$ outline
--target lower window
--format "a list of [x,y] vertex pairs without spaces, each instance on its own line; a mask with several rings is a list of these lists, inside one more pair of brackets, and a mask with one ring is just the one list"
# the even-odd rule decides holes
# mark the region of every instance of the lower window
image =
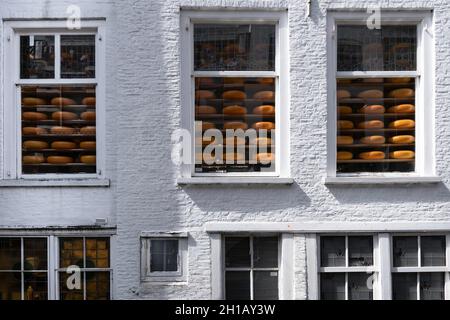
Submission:
[[275,300],[279,299],[278,288],[279,263],[278,248],[279,242],[278,237],[237,237],[225,237],[225,296],[227,300]]

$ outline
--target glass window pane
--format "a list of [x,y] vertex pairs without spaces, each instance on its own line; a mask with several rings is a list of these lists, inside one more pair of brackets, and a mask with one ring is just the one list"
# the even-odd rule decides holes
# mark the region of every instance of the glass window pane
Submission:
[[418,237],[394,237],[393,240],[394,262],[394,267],[411,267],[418,266]]
[[417,273],[393,273],[392,276],[392,280],[393,300],[417,300]]
[[24,272],[24,290],[25,290],[24,294],[25,300],[48,300],[48,276],[46,272]]
[[345,237],[339,237],[332,236],[334,237],[321,237],[321,267],[333,267],[344,266],[346,265],[345,260]]
[[349,253],[349,266],[373,266],[373,236],[352,236],[348,237]]
[[415,172],[415,133],[416,127],[415,118],[415,78],[375,78],[355,79],[339,78],[337,82],[337,173],[352,173],[408,172]]
[[380,29],[375,29],[371,30],[364,25],[357,26],[353,25],[342,25],[337,27],[338,45],[338,71],[407,71],[416,70],[417,34],[417,26],[406,26],[402,25],[390,26],[384,26]]
[[0,272],[0,300],[21,300],[21,274],[17,272],[16,273],[4,272]]
[[151,240],[151,247],[150,252],[151,256],[150,261],[150,272],[163,272],[178,271],[178,240]]
[[79,277],[79,283],[73,275],[74,274],[69,274],[65,272],[59,272],[59,284],[60,300],[84,300],[84,279],[85,275],[82,271]]
[[61,35],[61,78],[95,78],[95,35]]
[[246,237],[228,237],[225,241],[225,266],[230,268],[231,267],[251,267],[250,258],[250,238]]
[[348,300],[373,300],[373,287],[372,282],[373,284],[372,277],[373,275],[365,273],[348,273]]
[[446,266],[446,236],[421,236],[421,266]]
[[21,270],[21,238],[0,238],[0,270]]
[[22,136],[22,174],[96,174],[96,112],[95,86],[90,85],[86,86],[66,85],[62,86],[21,86],[22,100],[21,110]]
[[345,300],[345,273],[322,273],[320,278],[321,292],[321,300]]
[[38,35],[35,36],[32,35],[28,36],[20,36],[20,79],[33,79],[54,78],[55,76],[54,70],[55,58],[54,36]]
[[253,276],[254,296],[254,300],[278,300],[278,271],[254,271]]
[[421,300],[445,300],[444,288],[445,284],[444,277],[445,279],[444,273],[420,273],[420,296]]
[[275,114],[276,110],[275,99],[275,78],[231,78],[195,78],[195,172],[200,173],[213,172],[217,173],[238,172],[275,172]]
[[194,62],[195,70],[236,71],[275,71],[275,25],[261,24],[196,24],[194,27]]
[[84,266],[83,243],[83,238],[60,238],[60,267],[63,268],[68,267],[72,265],[77,265],[81,268],[85,267]]
[[110,300],[110,272],[86,272],[86,300]]
[[225,282],[226,300],[250,300],[250,271],[227,271],[225,274]]
[[109,268],[109,238],[86,238],[86,265],[92,265],[93,268]]
[[278,237],[255,237],[253,240],[253,251],[254,257],[253,266],[256,268],[278,268]]
[[47,238],[23,238],[24,248],[24,260],[25,270],[47,270]]

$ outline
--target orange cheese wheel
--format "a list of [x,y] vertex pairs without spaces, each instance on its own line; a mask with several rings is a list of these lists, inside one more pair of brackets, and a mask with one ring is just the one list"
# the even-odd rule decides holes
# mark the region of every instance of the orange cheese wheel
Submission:
[[52,113],[52,119],[55,120],[61,121],[62,120],[74,120],[78,119],[78,115],[76,113],[64,111],[58,111]]
[[353,109],[351,107],[347,106],[339,106],[338,109],[338,114],[344,115],[345,114],[351,114],[353,113]]
[[272,143],[272,139],[267,137],[259,137],[255,139],[252,139],[251,142],[252,145],[265,146],[270,146]]
[[262,105],[253,109],[253,114],[264,115],[274,115],[275,113],[275,107],[271,105]]
[[27,156],[23,156],[22,160],[24,164],[39,164],[45,162],[45,158],[41,155],[25,155]]
[[89,121],[95,121],[96,119],[96,112],[94,111],[86,111],[82,113],[81,113],[80,117],[82,120]]
[[337,83],[340,84],[350,84],[352,83],[352,79],[337,79]]
[[362,122],[358,124],[358,128],[363,129],[380,129],[384,128],[384,122],[383,122],[379,120],[370,120],[372,121],[368,121]]
[[361,81],[364,83],[374,83],[378,84],[379,83],[383,83],[384,81],[384,79],[382,78],[366,78]]
[[86,97],[82,99],[82,104],[85,105],[91,106],[95,106],[96,102],[96,98],[94,97]]
[[394,90],[389,93],[389,97],[399,99],[411,98],[415,96],[415,92],[413,89],[405,88],[403,89],[398,89]]
[[48,133],[47,129],[38,127],[23,127],[22,132],[25,135],[35,135],[46,134]]
[[257,161],[260,162],[265,163],[269,163],[275,161],[275,155],[272,153],[258,153],[256,157]]
[[224,139],[224,144],[227,145],[232,145],[236,146],[241,145],[245,145],[246,141],[245,138],[237,137],[228,137]]
[[206,146],[212,144],[216,144],[215,141],[215,136],[209,137],[203,136],[205,137],[197,137],[196,140],[196,145],[201,145]]
[[375,89],[371,90],[367,90],[363,91],[358,94],[358,98],[367,99],[380,99],[384,97],[384,95],[383,91]]
[[48,156],[47,158],[47,162],[51,164],[62,164],[73,163],[74,161],[72,157],[66,156]]
[[96,142],[94,141],[81,141],[79,145],[81,149],[96,149]]
[[366,105],[359,110],[360,113],[367,114],[383,114],[385,113],[385,109],[384,106],[380,105]]
[[389,108],[388,111],[390,113],[414,113],[415,111],[415,106],[411,104],[400,104],[402,105],[397,105]]
[[272,85],[274,82],[274,78],[260,78],[256,81],[258,81],[258,83],[266,85]]
[[261,100],[271,100],[275,99],[275,92],[273,91],[262,91],[255,93],[253,96],[254,99]]
[[396,83],[394,84],[403,83],[409,83],[411,80],[411,78],[405,77],[400,77],[398,78],[388,78],[385,80],[389,83]]
[[87,127],[82,127],[80,130],[80,132],[81,134],[92,135],[96,134],[96,127],[94,126],[85,126]]
[[223,93],[222,97],[224,98],[222,99],[233,100],[243,100],[247,98],[247,96],[244,92],[237,90],[231,90]]
[[23,112],[22,114],[22,118],[23,120],[36,121],[47,120],[48,118],[49,117],[45,114],[40,112]]
[[82,155],[80,158],[81,163],[88,164],[96,164],[96,156],[94,155]]
[[245,130],[249,127],[248,126],[246,123],[239,121],[228,121],[230,122],[225,122],[223,128],[226,129],[231,129],[236,130],[240,129]]
[[413,159],[415,158],[415,154],[413,151],[405,150],[398,150],[400,151],[395,151],[390,153],[390,158],[393,159]]
[[23,148],[28,149],[35,149],[39,150],[42,149],[46,149],[49,147],[48,143],[44,141],[34,140],[28,140],[23,142]]
[[337,125],[338,129],[342,129],[344,130],[349,129],[353,129],[354,127],[354,125],[352,121],[343,120],[339,120],[337,123]]
[[73,142],[69,141],[55,141],[51,143],[51,148],[54,149],[62,150],[71,149],[75,149],[77,146],[77,144]]
[[337,136],[337,144],[340,145],[352,145],[354,142],[354,140],[352,136]]
[[197,114],[216,114],[217,112],[216,108],[212,106],[202,105],[198,106],[196,106],[195,109]]
[[376,135],[372,136],[369,136],[361,138],[360,141],[361,144],[376,145],[383,144],[386,142],[386,138],[383,136]]
[[224,81],[224,84],[239,85],[243,85],[245,83],[245,79],[243,78],[229,77],[225,77],[223,81]]
[[371,151],[369,152],[364,152],[359,154],[359,158],[363,159],[364,160],[380,160],[385,159],[386,156],[384,152],[380,151]]
[[22,105],[29,106],[42,105],[46,105],[47,103],[47,101],[43,99],[34,97],[26,97],[22,99]]
[[53,127],[50,130],[52,134],[56,134],[67,135],[74,134],[76,133],[76,129],[71,127],[57,126]]
[[76,103],[73,99],[61,97],[56,97],[51,100],[51,104],[57,106],[75,105]]
[[353,159],[353,154],[350,152],[344,151],[341,151],[337,152],[337,160],[349,160]]
[[337,90],[337,99],[346,99],[351,98],[351,93],[347,90]]
[[415,137],[411,135],[398,135],[400,136],[395,136],[390,138],[389,141],[390,143],[397,144],[410,144],[415,142]]
[[390,123],[389,126],[390,128],[399,129],[410,129],[415,128],[415,121],[410,119],[406,119],[402,120],[398,120]]
[[215,98],[215,96],[214,92],[207,90],[196,90],[195,94],[195,98],[198,99],[211,99]]
[[241,106],[237,105],[231,105],[233,106],[228,106],[223,108],[223,114],[228,115],[243,115],[247,113],[247,109]]
[[275,129],[275,124],[272,122],[257,122],[252,125],[252,127],[253,129],[260,130],[262,129],[269,130]]

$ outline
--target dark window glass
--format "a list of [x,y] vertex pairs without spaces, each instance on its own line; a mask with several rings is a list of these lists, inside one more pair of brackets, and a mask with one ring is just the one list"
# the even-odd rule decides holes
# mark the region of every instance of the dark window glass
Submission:
[[86,238],[86,257],[88,264],[92,265],[96,268],[107,268],[110,266],[109,257],[109,238]]
[[338,58],[338,71],[409,71],[416,70],[417,30],[417,26],[384,26],[380,29],[370,29],[365,26],[340,25],[337,30],[338,40],[337,60]]
[[21,291],[21,274],[18,272],[13,273],[11,272],[0,272],[0,300],[22,300]]
[[54,67],[55,61],[55,57],[54,36],[36,35],[37,36],[20,36],[20,77],[23,79],[40,79],[55,78],[55,73]]
[[110,272],[86,272],[86,300],[110,300]]
[[0,270],[21,270],[21,238],[0,238]]
[[321,237],[321,267],[333,267],[344,266],[346,265],[345,258],[345,237],[337,237],[332,236],[328,237]]
[[321,300],[345,300],[345,273],[322,273],[320,282],[321,286]]
[[278,300],[278,271],[254,271],[253,274],[254,280],[253,278],[254,292],[254,300]]
[[394,267],[418,267],[418,237],[404,237],[394,237],[393,240],[394,264]]
[[24,275],[24,296],[25,300],[48,300],[48,278],[47,272],[25,272]]
[[23,238],[24,246],[25,270],[47,270],[47,238]]
[[227,300],[250,300],[250,271],[227,271],[225,275],[226,295]]
[[[78,284],[74,281],[73,274],[69,274],[65,272],[59,272],[59,288],[60,300],[84,300],[84,290],[85,288],[84,283],[85,273],[81,272],[79,280],[80,280]],[[79,288],[77,285],[79,284]]]
[[95,35],[61,35],[61,78],[95,78]]
[[363,273],[348,273],[348,300],[373,300],[373,283],[371,274]]
[[178,240],[151,240],[151,247],[150,252],[151,256],[150,261],[151,261],[150,270],[152,272],[173,272],[178,270]]
[[349,254],[349,266],[373,266],[373,236],[356,236],[354,237],[352,236],[348,238]]
[[417,300],[417,273],[394,273],[392,276],[392,280],[393,300]]
[[254,257],[253,266],[256,268],[278,268],[278,237],[255,237],[253,240],[253,251]]
[[208,71],[246,71],[250,70],[257,71],[274,71],[275,67],[275,25],[259,24],[196,24],[194,27],[194,62],[195,70]]
[[250,253],[250,239],[247,237],[230,237],[225,239],[225,267],[250,267],[251,265],[250,258],[251,260]]
[[70,266],[75,265],[79,266],[80,268],[84,268],[83,238],[60,238],[60,268],[66,268]]
[[420,273],[420,296],[421,300],[444,300],[445,298],[444,288],[445,284],[444,277],[445,279],[444,273]]
[[445,236],[421,236],[421,266],[446,266],[446,240]]

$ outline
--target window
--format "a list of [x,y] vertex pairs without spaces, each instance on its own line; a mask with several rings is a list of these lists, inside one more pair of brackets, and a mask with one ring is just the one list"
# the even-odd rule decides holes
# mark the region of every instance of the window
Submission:
[[393,264],[392,287],[394,300],[445,300],[445,286],[447,274],[446,236],[426,236],[394,236],[392,241],[393,245]]
[[430,54],[432,43],[425,29],[424,24],[430,25],[428,16],[414,14],[408,17],[399,13],[391,13],[384,14],[380,29],[369,29],[366,24],[366,17],[355,15],[354,22],[349,21],[341,22],[339,14],[334,17],[335,30],[331,35],[334,46],[332,64],[334,72],[332,99],[333,105],[331,112],[335,117],[332,122],[333,148],[330,152],[333,156],[330,174],[345,176],[433,175],[433,159],[431,133],[433,108],[432,93],[432,58]]
[[373,300],[374,263],[374,236],[321,236],[320,241],[320,298],[324,300]]
[[[190,26],[186,31],[184,45],[188,59],[183,59],[183,77],[187,80],[183,93],[186,109],[186,128],[191,131],[193,145],[192,164],[186,167],[187,176],[252,176],[257,175],[276,176],[283,175],[288,169],[281,158],[287,147],[281,144],[287,125],[280,120],[288,113],[286,90],[286,79],[285,65],[280,59],[287,47],[280,46],[285,40],[284,21],[278,13],[258,15],[248,14],[240,16],[238,12],[223,13],[215,18],[214,13],[193,13],[185,12],[183,21]],[[229,21],[228,15],[233,18]]]
[[187,281],[187,235],[181,234],[177,236],[166,234],[156,234],[151,237],[145,236],[141,238],[141,281],[168,282]]
[[[13,34],[6,59],[10,61],[17,61],[17,69],[11,63],[10,72],[5,73],[5,93],[6,97],[5,110],[5,136],[7,140],[5,147],[5,175],[6,179],[31,178],[94,178],[101,175],[103,152],[98,130],[103,126],[101,97],[103,90],[102,76],[103,66],[102,44],[99,34],[99,26],[78,30],[56,29],[60,31],[44,32],[31,22],[13,22],[8,30]],[[39,28],[44,28],[48,25],[56,26],[58,22],[43,22]]]
[[278,281],[279,259],[278,250],[279,242],[278,237],[225,237],[225,295],[227,300],[274,300],[278,299]]

